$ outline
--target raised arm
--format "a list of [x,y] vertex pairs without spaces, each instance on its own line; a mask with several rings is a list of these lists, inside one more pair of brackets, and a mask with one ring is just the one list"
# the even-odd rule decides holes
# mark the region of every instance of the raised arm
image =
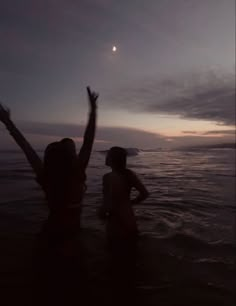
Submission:
[[11,135],[19,146],[23,151],[26,156],[26,157],[30,164],[36,174],[37,177],[40,177],[43,167],[42,162],[38,155],[37,154],[21,133],[16,127],[10,118],[10,111],[8,108],[4,108],[0,103],[0,121],[4,124]]
[[78,155],[79,165],[85,169],[87,167],[90,157],[94,140],[96,127],[96,111],[97,105],[96,107],[96,102],[98,98],[98,94],[94,92],[91,92],[90,88],[88,87],[87,86],[87,90],[89,101],[90,107],[90,111],[88,123],[85,132],[84,137],[83,144]]
[[138,204],[146,199],[149,195],[149,194],[146,188],[134,172],[131,171],[130,174],[131,183],[132,185],[139,193],[137,197],[131,200],[131,203],[135,205],[136,204]]

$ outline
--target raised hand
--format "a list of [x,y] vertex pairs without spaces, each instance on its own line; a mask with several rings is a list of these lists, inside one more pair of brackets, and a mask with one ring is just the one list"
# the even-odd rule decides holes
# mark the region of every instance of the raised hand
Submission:
[[96,124],[96,111],[97,105],[96,107],[96,102],[98,98],[98,94],[90,90],[90,87],[87,87],[87,90],[89,101],[90,106],[89,119],[85,130],[83,143],[79,153],[78,156],[78,161],[81,168],[84,172],[88,164],[90,157],[95,136]]
[[95,110],[97,106],[96,103],[97,100],[99,96],[99,94],[90,90],[90,88],[88,85],[87,90],[87,91],[89,99],[90,105],[92,110]]
[[5,125],[7,129],[10,133],[13,138],[25,154],[27,159],[38,177],[40,177],[42,174],[43,165],[39,157],[28,142],[27,141],[23,135],[17,128],[10,118],[10,109],[6,107],[4,107],[0,102],[0,121],[2,121]]
[[0,102],[0,121],[1,121],[5,124],[9,122],[10,118],[10,109],[6,107],[4,107]]

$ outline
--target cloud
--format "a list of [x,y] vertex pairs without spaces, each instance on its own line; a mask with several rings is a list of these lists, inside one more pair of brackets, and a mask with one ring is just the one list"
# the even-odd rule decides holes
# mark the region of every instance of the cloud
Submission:
[[199,132],[197,131],[182,131],[183,134],[199,134]]
[[228,130],[212,130],[203,132],[201,131],[182,131],[183,134],[191,134],[204,135],[208,136],[209,135],[215,136],[230,135],[236,135],[236,130],[234,129],[230,129]]
[[214,130],[208,131],[203,133],[203,135],[236,135],[236,130],[234,129],[230,129],[232,130]]
[[[157,81],[151,80],[140,83],[136,86],[132,86],[120,90],[122,94],[118,100],[117,106],[125,107],[132,111],[171,115],[186,119],[205,120],[215,122],[221,125],[235,125],[235,76],[232,74],[227,74],[217,71],[210,71],[210,72],[199,74],[188,75],[177,78],[171,78]],[[125,100],[125,105],[121,103]]]
[[[164,145],[167,143],[164,136],[158,134],[136,129],[129,128],[115,127],[98,127],[96,133],[96,143],[104,147],[109,147],[113,145],[116,145],[128,147],[148,147],[153,148]],[[60,137],[69,137],[73,138],[77,141],[81,142],[84,134],[85,126],[80,125],[68,124],[39,123],[31,122],[19,122],[18,124],[20,129],[26,134],[36,135],[35,139],[42,136],[50,138],[50,142],[53,137],[57,138]]]
[[212,135],[207,136],[201,135],[185,135],[183,136],[176,136],[171,138],[171,144],[173,148],[179,147],[194,146],[210,145],[214,145],[228,143],[235,143],[235,138],[234,138],[230,135],[223,135],[225,136],[219,135],[219,137],[216,137]]
[[[235,137],[234,130],[226,130],[224,134],[217,131],[210,131],[200,134],[196,131],[183,131],[189,135],[170,137],[166,137],[162,135],[136,129],[116,127],[97,127],[96,136],[94,147],[96,149],[106,149],[115,145],[129,147],[147,148],[152,149],[162,147],[180,147],[190,145],[204,145],[220,143],[233,142],[235,141]],[[25,122],[21,121],[16,123],[17,127],[21,130],[28,140],[35,148],[40,149],[45,148],[47,144],[65,137],[73,138],[79,146],[83,140],[85,126],[72,124],[47,123]],[[12,138],[7,132],[4,126],[0,124],[0,133],[1,149],[7,149],[18,148]]]

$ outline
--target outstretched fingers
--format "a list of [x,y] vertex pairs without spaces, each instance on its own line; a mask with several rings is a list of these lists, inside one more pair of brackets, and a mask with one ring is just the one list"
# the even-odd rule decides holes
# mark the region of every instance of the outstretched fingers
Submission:
[[99,94],[93,91],[92,92],[89,86],[87,87],[87,91],[90,103],[92,108],[96,107],[96,102],[99,96]]

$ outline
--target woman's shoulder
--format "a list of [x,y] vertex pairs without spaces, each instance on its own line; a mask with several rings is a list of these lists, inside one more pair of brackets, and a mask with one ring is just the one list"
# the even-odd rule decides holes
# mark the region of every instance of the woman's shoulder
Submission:
[[126,168],[125,171],[127,174],[132,175],[134,174],[134,171],[128,168]]
[[132,170],[130,169],[126,169],[126,177],[128,181],[130,184],[130,185],[134,186],[138,183],[136,182],[139,181],[137,174]]
[[127,168],[125,171],[125,174],[132,179],[132,178],[136,177],[136,175],[134,171],[130,169]]

